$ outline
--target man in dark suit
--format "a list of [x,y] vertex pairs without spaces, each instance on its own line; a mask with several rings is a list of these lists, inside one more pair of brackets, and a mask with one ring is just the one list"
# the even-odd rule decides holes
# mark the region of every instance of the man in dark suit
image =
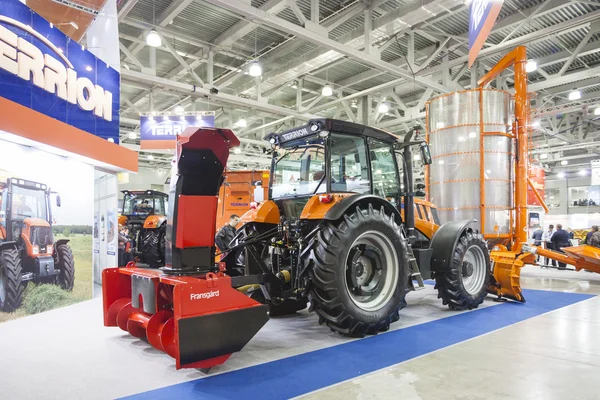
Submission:
[[593,234],[599,230],[598,226],[594,225],[593,227],[592,225],[592,230],[587,233],[586,238],[584,242],[584,244],[590,244],[590,240]]
[[[562,250],[563,247],[570,247],[569,234],[567,231],[562,229],[562,225],[557,223],[557,229],[552,236],[551,239],[554,249],[559,252],[564,253]],[[566,269],[566,264],[559,261],[558,266],[559,264],[558,270],[562,270]]]
[[[542,226],[538,226],[536,230],[533,232],[532,237],[535,246],[541,247],[542,243],[543,231],[541,227]],[[539,262],[540,258],[539,254],[536,258],[536,262],[540,263]]]

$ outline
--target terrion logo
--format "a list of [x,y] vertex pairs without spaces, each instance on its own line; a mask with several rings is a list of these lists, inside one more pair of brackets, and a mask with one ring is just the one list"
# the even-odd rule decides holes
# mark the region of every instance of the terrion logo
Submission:
[[201,293],[194,293],[190,294],[190,300],[209,299],[213,297],[218,297],[219,295],[219,290],[215,290],[217,291],[212,291]]
[[30,34],[54,51],[63,62],[48,54],[43,54],[41,50],[28,41],[0,25],[0,68],[20,77],[72,104],[77,104],[82,110],[93,111],[95,115],[108,121],[112,121],[112,93],[104,90],[100,85],[94,85],[90,79],[84,77],[77,77],[77,73],[69,60],[53,43],[29,26],[13,19],[0,15],[0,22],[17,27]]

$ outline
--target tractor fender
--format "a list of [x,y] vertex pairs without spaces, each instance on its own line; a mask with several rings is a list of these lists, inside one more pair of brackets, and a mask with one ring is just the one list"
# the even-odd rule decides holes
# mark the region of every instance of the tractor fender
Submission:
[[146,218],[144,222],[143,229],[155,229],[160,227],[167,220],[167,216],[157,215],[151,215]]
[[446,271],[450,266],[454,256],[454,250],[457,245],[460,238],[465,231],[473,229],[468,226],[477,222],[474,218],[470,220],[464,220],[452,221],[441,225],[434,235],[430,243],[430,249],[432,249],[431,268],[431,272],[439,272]]
[[1,242],[0,245],[0,251],[9,250],[11,249],[18,250],[18,247],[16,242],[14,241],[8,241],[4,242]]
[[54,244],[54,249],[57,249],[59,246],[64,245],[65,245],[71,240],[67,239],[59,239],[61,240],[57,240]]
[[343,199],[335,203],[324,216],[324,220],[338,220],[349,211],[353,212],[357,206],[365,209],[371,203],[374,209],[380,209],[382,206],[388,214],[394,215],[397,224],[402,224],[402,218],[397,208],[390,202],[380,197],[370,194],[360,194],[343,198]]

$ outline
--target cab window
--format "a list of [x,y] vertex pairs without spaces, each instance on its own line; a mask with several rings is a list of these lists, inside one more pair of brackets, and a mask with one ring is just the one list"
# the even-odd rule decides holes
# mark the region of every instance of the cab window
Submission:
[[330,149],[331,153],[331,169],[330,174],[331,186],[332,192],[342,192],[365,193],[370,192],[370,185],[365,141],[363,137],[338,134],[332,134],[330,139],[331,141]]

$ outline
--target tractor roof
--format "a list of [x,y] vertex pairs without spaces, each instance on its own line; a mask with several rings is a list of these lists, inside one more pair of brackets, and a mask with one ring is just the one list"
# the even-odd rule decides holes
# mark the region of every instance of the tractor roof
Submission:
[[130,191],[128,190],[122,190],[121,192],[126,195],[130,194],[133,195],[150,195],[163,196],[168,197],[168,194],[159,191],[151,190],[134,190]]
[[280,133],[271,133],[264,138],[273,144],[283,145],[288,142],[292,142],[302,138],[318,135],[321,132],[326,131],[346,134],[372,138],[391,143],[398,141],[399,137],[389,132],[375,128],[350,122],[332,119],[316,119],[308,121],[306,125],[287,131]]

